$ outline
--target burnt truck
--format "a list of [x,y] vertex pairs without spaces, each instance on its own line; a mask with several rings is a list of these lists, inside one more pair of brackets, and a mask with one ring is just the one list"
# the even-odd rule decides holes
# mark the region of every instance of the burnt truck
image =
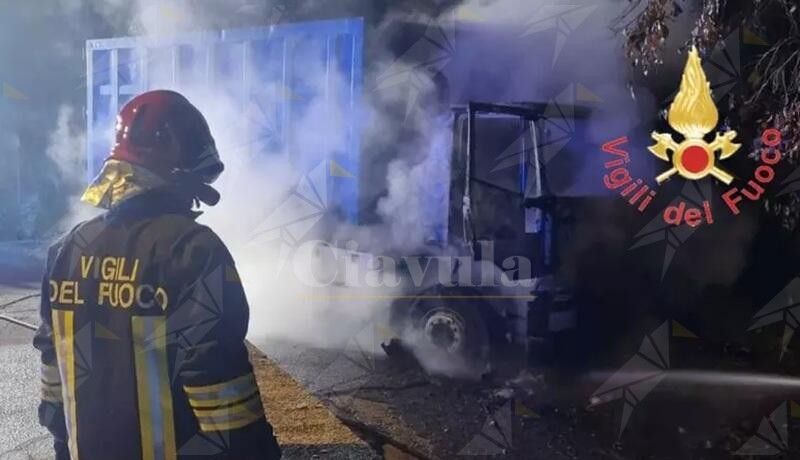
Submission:
[[[591,114],[588,107],[550,103],[497,103],[475,102],[451,108],[452,148],[449,160],[446,222],[429,241],[428,250],[392,256],[396,262],[387,267],[379,254],[348,249],[345,244],[319,244],[313,253],[319,277],[329,286],[346,290],[361,287],[350,274],[371,270],[392,270],[391,276],[404,281],[392,294],[388,335],[384,335],[383,348],[390,354],[404,347],[438,372],[454,375],[484,373],[497,361],[544,362],[568,353],[578,326],[580,301],[574,297],[572,282],[561,274],[562,256],[571,244],[580,208],[606,198],[559,195],[551,183],[562,185],[571,180],[568,153],[557,161],[545,155],[561,154],[560,149],[583,149],[583,121]],[[565,141],[558,126],[570,125],[570,138]],[[551,174],[548,164],[558,164]]]
[[[564,254],[574,233],[577,213],[588,201],[608,198],[589,198],[582,193],[576,171],[582,170],[589,147],[582,132],[591,110],[567,102],[468,103],[450,106],[446,82],[442,83],[440,109],[449,120],[452,144],[449,156],[440,169],[439,191],[445,205],[435,212],[439,221],[427,246],[407,254],[392,254],[399,263],[392,268],[404,283],[390,295],[392,343],[408,342],[425,352],[417,355],[484,367],[494,351],[512,349],[517,356],[552,356],[579,322],[578,304],[568,277],[561,276]],[[206,113],[213,113],[222,97],[241,115],[235,126],[256,134],[231,148],[224,155],[282,155],[301,172],[321,163],[327,166],[322,185],[329,204],[322,210],[328,223],[345,222],[354,228],[371,225],[366,213],[365,178],[386,173],[369,169],[360,133],[366,50],[363,19],[354,18],[198,33],[157,39],[130,37],[87,41],[87,179],[98,173],[111,141],[116,112],[133,96],[149,89],[168,88],[184,92]],[[336,242],[313,249],[315,269],[324,272],[334,263],[379,267],[380,252],[352,250]],[[337,129],[343,136],[329,149],[321,142],[309,148],[298,128],[308,124],[309,111],[335,107]],[[356,288],[334,274],[330,284],[338,289]],[[320,238],[319,232],[295,238],[299,240]],[[227,129],[217,123],[215,131]]]

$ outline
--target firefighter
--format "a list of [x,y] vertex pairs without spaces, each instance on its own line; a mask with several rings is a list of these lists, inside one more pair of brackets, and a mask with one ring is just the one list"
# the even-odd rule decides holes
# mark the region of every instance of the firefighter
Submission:
[[88,460],[101,459],[162,460],[195,458],[212,459],[278,459],[282,454],[265,415],[245,343],[249,314],[248,304],[230,252],[212,230],[196,222],[200,202],[213,207],[221,196],[210,186],[224,169],[204,116],[182,94],[161,90],[141,94],[126,104],[117,118],[115,145],[94,182],[86,190],[81,200],[106,210],[105,214],[80,224],[50,249],[42,288],[41,325],[33,341],[42,358],[42,399],[39,409],[40,422],[54,435],[57,459]]

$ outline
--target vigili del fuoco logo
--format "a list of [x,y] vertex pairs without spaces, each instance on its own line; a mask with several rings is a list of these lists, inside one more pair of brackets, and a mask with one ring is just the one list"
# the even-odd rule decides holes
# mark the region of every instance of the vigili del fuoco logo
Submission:
[[[683,73],[679,91],[669,108],[667,118],[670,127],[681,136],[677,139],[670,133],[652,132],[651,137],[657,142],[647,149],[659,159],[672,165],[654,178],[659,186],[676,175],[686,180],[699,180],[711,176],[728,186],[734,181],[734,177],[718,164],[732,156],[740,150],[741,144],[736,143],[737,132],[733,130],[715,133],[715,138],[710,143],[706,139],[718,126],[719,114],[712,96],[712,92],[696,48],[692,47]],[[630,155],[619,147],[628,142],[627,137],[620,137],[603,145],[602,151],[617,157],[605,163],[606,173],[603,178],[604,184],[610,190],[619,190],[620,195],[641,212],[645,211],[658,193],[641,179],[633,179],[625,165],[630,162]],[[765,188],[775,177],[774,166],[783,158],[778,148],[781,143],[781,132],[773,128],[763,131],[761,138],[761,163],[756,169],[752,178],[740,188],[734,186],[723,194],[722,198],[728,209],[736,216],[741,212],[737,204],[745,198],[754,202],[762,198]],[[710,204],[706,199],[701,209],[690,207],[684,202],[666,207],[663,216],[665,223],[678,226],[684,223],[692,227],[714,222]]]

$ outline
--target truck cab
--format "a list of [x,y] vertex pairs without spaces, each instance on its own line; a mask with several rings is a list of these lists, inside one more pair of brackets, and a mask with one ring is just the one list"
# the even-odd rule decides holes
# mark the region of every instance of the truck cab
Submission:
[[[586,154],[581,125],[590,113],[588,108],[539,103],[473,103],[452,107],[452,153],[449,165],[448,209],[446,223],[431,239],[426,253],[404,255],[395,270],[404,281],[391,305],[390,326],[394,337],[383,348],[390,352],[399,348],[409,349],[428,370],[453,376],[477,375],[489,370],[498,353],[539,360],[558,354],[560,338],[576,328],[578,308],[571,293],[570,282],[560,275],[561,253],[569,243],[576,222],[575,212],[588,197],[561,195],[576,177],[570,170],[570,149],[580,149],[577,154]],[[317,253],[317,264],[324,265],[323,260],[345,260],[354,264],[371,265],[376,255],[328,247]],[[334,251],[340,254],[320,256],[323,251]],[[564,125],[570,128],[566,137],[561,129]],[[339,287],[347,287],[347,281],[341,280]]]

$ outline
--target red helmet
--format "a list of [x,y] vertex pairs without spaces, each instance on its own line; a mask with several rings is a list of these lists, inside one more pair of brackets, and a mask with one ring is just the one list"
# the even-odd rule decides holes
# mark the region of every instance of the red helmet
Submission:
[[[116,129],[116,141],[109,158],[129,162],[143,167],[168,180],[179,182],[189,182],[197,185],[214,183],[224,169],[207,123],[201,112],[179,93],[166,90],[157,90],[144,93],[135,97],[126,104],[118,115]],[[207,202],[201,194],[200,199]]]

